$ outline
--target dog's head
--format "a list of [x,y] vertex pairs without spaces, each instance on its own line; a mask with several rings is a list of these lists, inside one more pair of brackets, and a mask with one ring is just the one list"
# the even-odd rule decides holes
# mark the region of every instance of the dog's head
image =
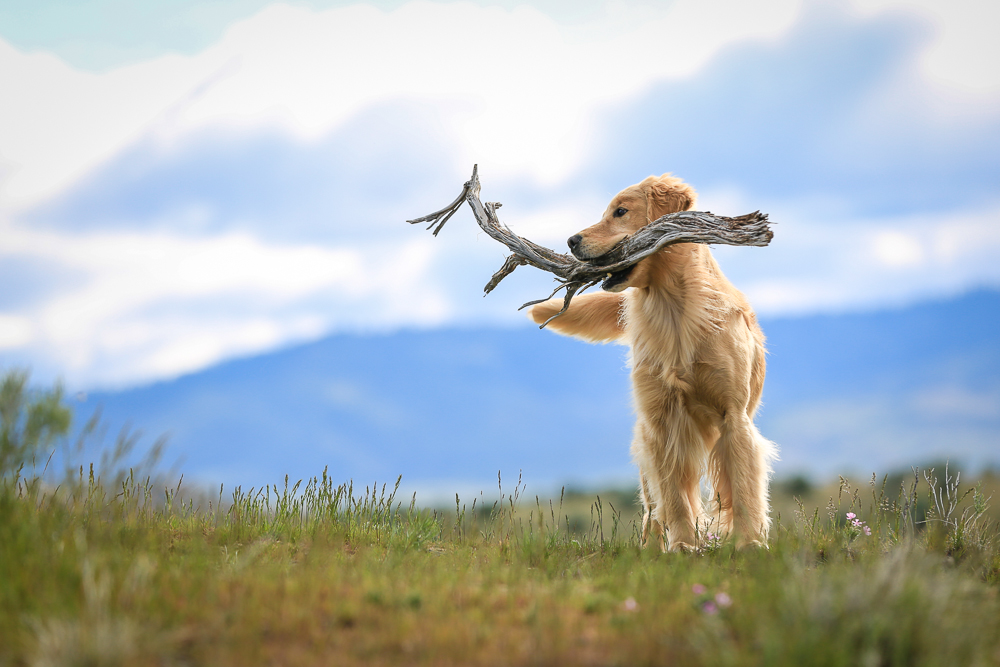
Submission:
[[[695,204],[697,196],[693,188],[668,173],[658,177],[651,176],[639,183],[623,190],[612,199],[600,222],[567,239],[572,255],[581,260],[591,260],[599,258],[610,250],[620,241],[663,215],[691,209]],[[605,280],[602,286],[606,291],[619,292],[630,286],[630,278],[643,262],[630,268],[614,274]]]

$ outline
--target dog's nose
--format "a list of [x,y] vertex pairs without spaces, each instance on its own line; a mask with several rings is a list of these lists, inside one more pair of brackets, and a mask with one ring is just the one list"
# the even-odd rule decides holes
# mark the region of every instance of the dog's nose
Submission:
[[568,239],[567,243],[571,251],[575,250],[582,240],[582,236],[580,234],[576,234]]

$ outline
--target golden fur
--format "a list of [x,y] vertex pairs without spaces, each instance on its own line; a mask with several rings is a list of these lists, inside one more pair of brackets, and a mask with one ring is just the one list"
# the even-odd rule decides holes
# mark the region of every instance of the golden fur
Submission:
[[[738,545],[765,544],[770,524],[767,483],[776,447],[761,436],[753,423],[765,376],[764,336],[745,297],[725,278],[706,244],[675,244],[639,263],[628,273],[610,278],[604,285],[609,291],[577,296],[566,313],[552,321],[547,328],[593,342],[619,341],[631,346],[631,376],[637,418],[631,452],[640,470],[640,491],[644,508],[643,539],[648,545],[650,529],[660,547],[681,551],[699,547],[707,532],[736,535]],[[692,209],[697,198],[693,188],[666,173],[622,190],[610,203],[600,222],[569,239],[570,248],[579,259],[590,259],[606,253],[617,241],[665,214]],[[560,310],[563,299],[553,299],[534,306],[529,314],[539,324]],[[699,481],[705,472],[712,487],[713,501],[707,509],[703,505]]]

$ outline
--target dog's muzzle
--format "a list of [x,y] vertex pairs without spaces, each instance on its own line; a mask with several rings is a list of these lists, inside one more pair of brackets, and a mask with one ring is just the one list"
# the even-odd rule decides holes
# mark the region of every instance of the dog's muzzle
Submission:
[[[588,255],[581,250],[582,242],[582,235],[575,235],[569,238],[567,243],[573,256],[577,259],[592,265],[601,266],[602,263],[609,264],[615,260],[608,256],[608,253],[596,257]],[[620,292],[626,288],[628,279],[634,267],[634,266],[611,273],[609,272],[601,284],[603,291],[614,292]]]

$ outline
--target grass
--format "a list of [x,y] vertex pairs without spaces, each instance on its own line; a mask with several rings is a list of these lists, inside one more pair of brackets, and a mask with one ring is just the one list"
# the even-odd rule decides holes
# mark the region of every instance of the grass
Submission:
[[[194,499],[150,476],[79,468],[59,484],[18,467],[0,473],[0,665],[255,665],[259,664],[414,665],[993,665],[1000,662],[1000,552],[997,526],[987,509],[988,487],[966,494],[943,472],[908,479],[898,489],[880,481],[857,487],[842,479],[823,505],[793,504],[774,526],[768,550],[736,551],[723,540],[696,554],[663,554],[640,548],[630,496],[590,498],[575,493],[550,501],[524,497],[521,486],[491,502],[434,510],[397,497],[391,485],[360,488],[334,482],[326,473],[308,481]],[[17,422],[7,420],[7,432],[18,434]],[[799,490],[806,499],[822,490]]]
[[[698,555],[657,553],[639,548],[631,518],[603,532],[595,520],[584,532],[567,531],[567,519],[538,500],[530,510],[506,495],[485,513],[420,509],[397,499],[389,487],[353,489],[324,475],[305,484],[234,493],[226,501],[178,502],[178,489],[153,489],[151,481],[127,476],[112,485],[85,474],[55,490],[37,478],[6,477],[0,497],[0,665],[213,664],[493,664],[878,665],[996,664],[1000,657],[1000,570],[995,525],[980,524],[972,495],[963,532],[939,520],[914,529],[899,498],[861,503],[859,494],[836,509],[835,521],[815,510],[775,527],[769,549],[737,552],[724,542]],[[850,508],[873,529],[869,536],[840,520]]]

